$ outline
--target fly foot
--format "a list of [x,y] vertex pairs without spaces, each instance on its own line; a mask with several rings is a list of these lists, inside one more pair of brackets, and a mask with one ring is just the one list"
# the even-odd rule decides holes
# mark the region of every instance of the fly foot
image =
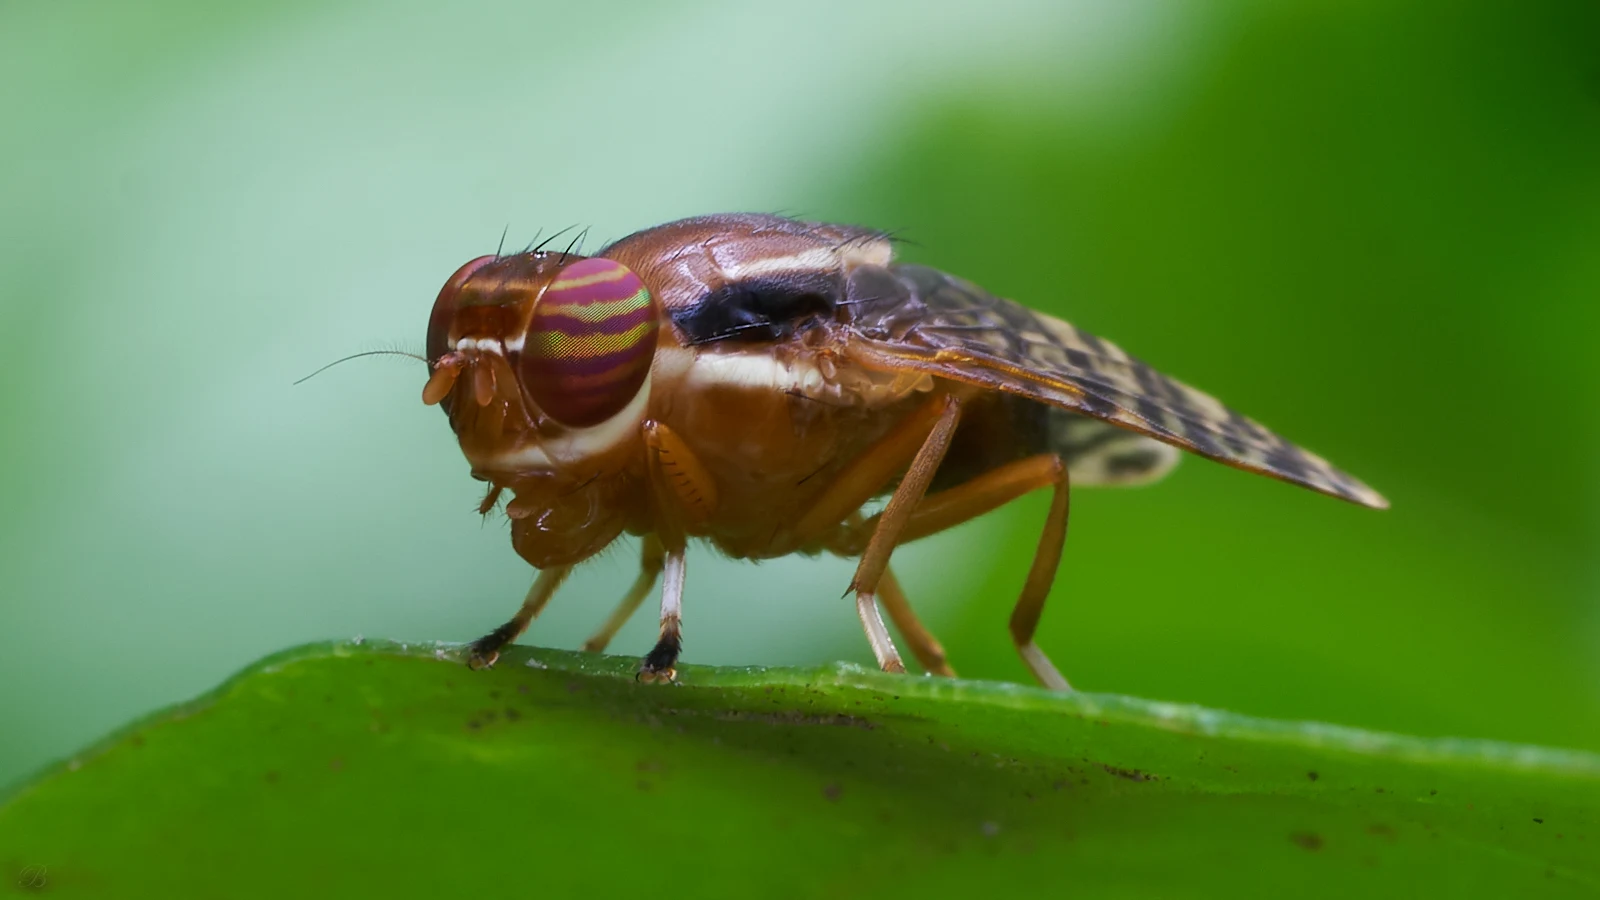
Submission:
[[470,669],[477,670],[492,668],[498,660],[502,649],[509,644],[521,630],[520,624],[512,620],[468,645],[468,657],[467,662]]
[[670,666],[663,669],[654,668],[647,662],[642,664],[636,676],[636,680],[642,683],[653,684],[676,684],[676,669]]
[[655,646],[647,655],[642,662],[636,678],[639,682],[664,684],[676,682],[676,663],[681,650],[681,640],[677,628],[664,629],[664,634]]

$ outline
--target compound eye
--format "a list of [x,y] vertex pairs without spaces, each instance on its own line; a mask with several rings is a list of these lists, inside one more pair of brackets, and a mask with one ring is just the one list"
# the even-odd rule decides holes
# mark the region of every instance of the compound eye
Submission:
[[426,340],[426,352],[430,365],[450,351],[449,340],[449,331],[454,318],[461,289],[468,279],[481,268],[498,258],[493,255],[477,257],[461,266],[451,277],[440,291],[433,307],[429,321]]
[[565,266],[537,302],[521,352],[520,373],[526,391],[544,413],[569,428],[594,426],[620,413],[638,395],[650,370],[659,335],[659,320],[655,302],[639,276],[621,264],[605,258],[589,258]]

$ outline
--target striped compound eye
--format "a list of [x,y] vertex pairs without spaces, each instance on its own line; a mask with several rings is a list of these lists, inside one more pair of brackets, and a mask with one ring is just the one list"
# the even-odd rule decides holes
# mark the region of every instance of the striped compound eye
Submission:
[[650,370],[658,339],[659,323],[656,307],[642,280],[624,265],[604,258],[589,258],[567,265],[536,303],[521,354],[520,373],[526,390],[542,411],[566,427],[594,426],[618,414],[637,396]]

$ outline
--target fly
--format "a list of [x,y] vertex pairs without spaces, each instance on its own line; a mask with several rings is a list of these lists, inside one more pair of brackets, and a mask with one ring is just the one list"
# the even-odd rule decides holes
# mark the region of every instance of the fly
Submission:
[[[888,566],[895,547],[968,521],[1033,491],[1050,490],[1052,502],[1009,625],[1018,652],[1040,684],[1065,691],[1069,684],[1033,639],[1059,563],[1067,528],[1070,486],[1144,484],[1168,473],[1182,450],[1366,506],[1388,506],[1374,490],[1217,401],[1150,368],[1108,342],[935,269],[894,261],[890,239],[879,231],[748,213],[686,219],[638,232],[588,257],[542,250],[480,257],[462,266],[440,291],[429,320],[424,402],[442,406],[476,478],[489,483],[485,512],[506,491],[513,549],[540,572],[517,614],[469,648],[473,667],[490,666],[536,617],[572,569],[627,532],[643,539],[639,577],[585,649],[600,652],[661,581],[660,637],[639,668],[640,681],[672,682],[681,648],[686,546],[697,538],[738,559],[827,552],[859,560],[848,590],[879,665],[889,673],[906,670],[881,614],[885,610],[923,669],[953,676],[941,645],[917,619]],[[886,496],[881,512],[865,516],[863,508]]]

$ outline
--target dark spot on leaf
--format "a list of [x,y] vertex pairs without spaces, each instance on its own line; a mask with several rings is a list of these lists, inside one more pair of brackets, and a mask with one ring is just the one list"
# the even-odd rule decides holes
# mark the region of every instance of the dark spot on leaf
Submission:
[[1366,830],[1369,834],[1391,840],[1396,838],[1396,832],[1393,827],[1383,823],[1375,823],[1368,826]]
[[1375,787],[1375,793],[1385,793],[1385,789],[1381,787]]
[[1537,824],[1543,824],[1545,821],[1541,818],[1533,818],[1533,822]]
[[1309,780],[1314,782],[1318,780],[1320,776],[1318,772],[1314,771],[1308,771],[1307,776]]
[[[711,713],[715,718],[726,721],[745,721],[762,722],[775,725],[823,725],[841,727],[851,727],[866,730],[874,730],[879,727],[877,722],[863,717],[840,713],[819,715],[802,713],[797,711],[777,712],[749,712],[741,710],[723,710]],[[693,710],[671,710],[672,714],[681,713],[692,716],[697,713]]]
[[274,770],[270,770],[264,773],[263,778],[264,781],[269,784],[274,784],[278,782],[280,778],[280,774]]
[[514,721],[520,719],[521,713],[514,708],[508,706],[504,711],[504,715],[508,721]]
[[475,719],[465,722],[465,727],[472,730],[477,730],[482,727],[482,723]]
[[823,786],[822,793],[825,799],[831,802],[837,802],[842,795],[842,787],[836,783],[830,783]]
[[1158,780],[1158,776],[1135,769],[1128,769],[1117,767],[1107,764],[1101,764],[1102,768],[1107,772],[1118,777],[1138,782]]
[[489,691],[488,696],[492,699],[498,699],[501,695],[501,691],[497,689]]
[[345,761],[342,758],[336,757],[329,760],[328,767],[331,771],[339,771],[343,769],[345,765]]
[[1317,851],[1321,849],[1324,843],[1323,839],[1320,835],[1310,832],[1294,832],[1289,836],[1291,841],[1297,845],[1309,851]]
[[1429,796],[1436,796],[1438,792],[1435,788],[1434,790],[1429,790]]
[[583,690],[583,686],[580,682],[574,681],[570,681],[564,686],[568,693],[577,693]]
[[517,687],[518,692],[522,694],[528,694],[530,690],[528,685],[524,683],[525,684],[519,684]]

